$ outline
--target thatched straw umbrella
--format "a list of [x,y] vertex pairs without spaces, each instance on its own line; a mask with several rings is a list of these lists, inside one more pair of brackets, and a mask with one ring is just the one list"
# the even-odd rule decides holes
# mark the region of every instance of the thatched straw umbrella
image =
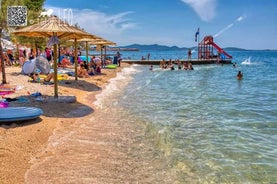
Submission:
[[[86,44],[86,60],[88,63],[88,44],[97,45],[99,45],[101,49],[100,52],[101,50],[101,61],[103,61],[103,57],[102,54],[103,56],[102,49],[103,51],[103,46],[116,45],[116,43],[105,39],[100,37],[96,37],[98,38],[86,38],[78,39],[79,42],[85,42]],[[105,48],[105,56],[106,54],[106,46]],[[74,41],[72,40],[71,40],[69,41]]]
[[97,37],[77,28],[68,24],[57,17],[56,16],[52,16],[42,21],[27,27],[14,31],[14,34],[19,36],[36,37],[48,37],[54,46],[54,97],[58,97],[58,91],[57,70],[57,45],[59,40],[57,39],[74,39],[75,43],[75,78],[77,81],[77,39],[85,38],[89,38],[93,39]]
[[115,46],[117,44],[113,42],[108,40],[97,40],[93,41],[93,40],[88,43],[94,45],[99,45],[100,47],[101,62],[102,60],[103,62],[103,45],[104,47],[104,57],[106,60],[106,46],[111,46],[111,45]]

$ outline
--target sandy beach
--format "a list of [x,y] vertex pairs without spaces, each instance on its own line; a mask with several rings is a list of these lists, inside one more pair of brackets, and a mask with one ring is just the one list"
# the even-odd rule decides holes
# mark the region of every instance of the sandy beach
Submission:
[[[21,67],[9,66],[6,69],[7,82],[11,85],[17,86],[18,90],[13,94],[5,96],[11,98],[25,98],[24,102],[12,101],[8,106],[29,106],[41,108],[45,113],[39,118],[33,120],[16,123],[6,124],[1,124],[0,129],[0,183],[4,184],[19,183],[24,183],[24,176],[27,170],[30,169],[32,159],[36,159],[46,147],[50,136],[53,135],[53,131],[59,127],[65,128],[73,124],[78,121],[86,121],[86,116],[94,112],[92,101],[93,101],[96,94],[100,92],[108,82],[109,79],[115,77],[116,73],[120,71],[122,67],[113,70],[105,69],[102,70],[102,75],[94,76],[76,81],[72,76],[66,81],[60,81],[58,89],[59,93],[59,97],[64,96],[76,96],[77,102],[73,103],[66,103],[50,102],[46,99],[53,97],[54,91],[53,85],[44,85],[36,83],[32,83],[28,82],[28,76],[21,74]],[[40,92],[42,94],[42,98],[38,99],[29,95],[36,92]],[[90,96],[89,101],[86,97]]]

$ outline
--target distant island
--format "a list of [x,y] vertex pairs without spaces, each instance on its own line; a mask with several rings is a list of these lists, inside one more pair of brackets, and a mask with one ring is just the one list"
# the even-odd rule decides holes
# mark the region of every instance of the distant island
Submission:
[[[148,45],[138,44],[130,44],[132,45],[123,46],[119,46],[107,47],[107,50],[112,51],[152,51],[185,51],[189,49],[193,49],[196,47],[186,47],[170,46],[155,44]],[[229,51],[250,51],[252,50],[240,48],[234,47],[227,47],[222,49]],[[260,51],[274,51],[276,50],[264,49]]]
[[146,50],[150,51],[148,50],[162,51],[179,50],[186,50],[189,48],[183,47],[182,48],[175,46],[168,46],[155,44],[149,45],[131,44],[133,45],[124,46],[120,46],[120,48],[124,49],[133,48],[137,48],[139,50],[144,51],[142,50]]

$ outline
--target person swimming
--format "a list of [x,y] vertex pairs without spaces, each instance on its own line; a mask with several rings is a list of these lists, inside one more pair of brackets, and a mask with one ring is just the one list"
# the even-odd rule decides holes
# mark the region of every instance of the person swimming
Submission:
[[241,71],[238,71],[237,78],[239,80],[241,80],[243,77],[243,75]]

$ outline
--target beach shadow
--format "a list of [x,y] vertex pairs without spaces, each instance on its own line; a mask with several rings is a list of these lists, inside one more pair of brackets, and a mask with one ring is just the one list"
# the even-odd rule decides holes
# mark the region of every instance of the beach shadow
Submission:
[[[54,96],[49,96],[45,95],[36,97],[27,95],[29,96],[22,96],[15,98],[20,100],[11,101],[9,104],[9,107],[35,107],[39,108],[43,110],[43,114],[42,115],[47,117],[66,118],[78,118],[86,116],[94,112],[93,108],[90,107],[77,101],[75,97],[73,96],[59,96],[58,99],[60,100],[55,100]],[[75,100],[71,100],[74,99],[75,98]]]
[[64,86],[64,87],[76,89],[90,92],[96,91],[100,91],[101,89],[102,88],[98,86],[94,84],[93,84],[90,82],[88,82],[84,80],[62,80],[64,81],[59,81],[59,86]]
[[[69,80],[64,80],[58,81],[58,86],[64,86],[68,88],[71,88],[86,91],[91,92],[96,91],[100,91],[101,89],[102,88],[90,82],[88,82],[84,80],[67,79]],[[28,77],[29,76],[20,72],[13,72],[9,75],[16,76],[20,76],[20,75]],[[100,74],[102,75],[92,76],[93,77],[102,76],[107,74]],[[90,80],[89,78],[88,80]]]
[[28,76],[20,72],[13,72],[11,73],[10,74],[10,75],[14,76],[18,76],[21,75]]
[[37,101],[36,98],[31,101],[34,101],[30,104],[34,105],[35,103],[37,108],[38,107],[42,109],[44,113],[43,112],[43,116],[49,117],[64,118],[78,118],[83,117],[90,114],[94,112],[94,110],[92,108],[77,101],[73,102],[59,102],[51,100],[49,99],[53,99],[53,96],[43,96],[42,98]]
[[10,129],[20,127],[27,126],[39,123],[43,120],[39,117],[37,118],[36,118],[28,120],[16,121],[10,122],[6,122],[0,123],[0,126],[5,129]]
[[[43,110],[43,114],[39,117],[34,119],[18,121],[8,122],[0,122],[0,126],[5,129],[17,128],[18,127],[27,126],[39,123],[40,123],[44,120],[41,117],[41,116],[57,118],[80,118],[88,115],[94,112],[93,108],[78,102],[71,103],[53,102],[55,101],[47,102],[47,100],[41,101],[43,100],[36,101],[35,97],[34,99],[31,99],[27,102],[21,103],[23,102],[15,102],[17,101],[10,102],[10,107],[35,107],[39,108]],[[24,98],[28,99],[27,95],[26,97],[22,97],[20,98]],[[43,96],[46,100],[47,98],[48,97]]]

